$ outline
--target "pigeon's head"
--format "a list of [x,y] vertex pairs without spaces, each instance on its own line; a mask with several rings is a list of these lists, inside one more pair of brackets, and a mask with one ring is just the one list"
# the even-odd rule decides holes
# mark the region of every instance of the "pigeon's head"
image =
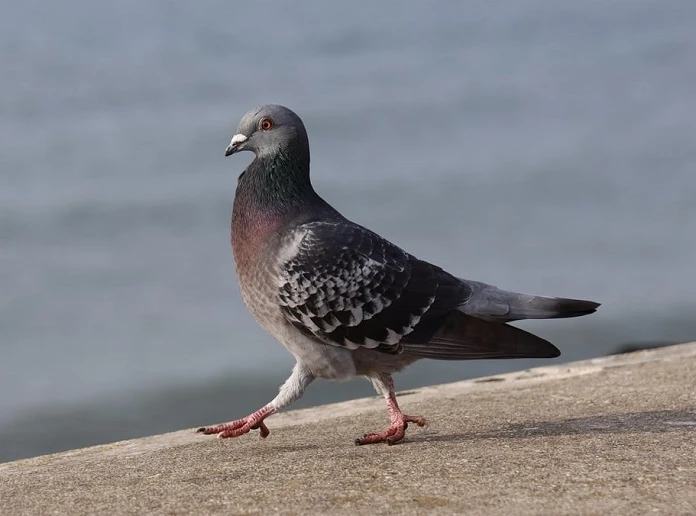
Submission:
[[281,151],[301,151],[308,154],[308,138],[304,125],[299,116],[289,109],[280,105],[265,105],[251,110],[243,116],[234,135],[225,151],[225,157],[240,151],[252,151],[258,156],[274,155]]

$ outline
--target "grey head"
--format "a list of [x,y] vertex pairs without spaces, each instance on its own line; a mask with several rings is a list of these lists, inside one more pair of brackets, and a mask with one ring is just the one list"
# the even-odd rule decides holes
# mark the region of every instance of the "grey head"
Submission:
[[309,160],[309,144],[306,130],[302,121],[293,111],[281,105],[264,105],[248,111],[240,121],[238,127],[225,152],[225,157],[240,151],[253,151],[257,157],[272,156],[280,153],[305,157]]

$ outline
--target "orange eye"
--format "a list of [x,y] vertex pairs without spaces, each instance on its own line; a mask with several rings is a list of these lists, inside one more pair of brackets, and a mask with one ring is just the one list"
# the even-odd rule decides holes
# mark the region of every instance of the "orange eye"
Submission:
[[259,126],[261,130],[267,131],[270,130],[273,126],[274,124],[271,118],[262,118],[259,123]]

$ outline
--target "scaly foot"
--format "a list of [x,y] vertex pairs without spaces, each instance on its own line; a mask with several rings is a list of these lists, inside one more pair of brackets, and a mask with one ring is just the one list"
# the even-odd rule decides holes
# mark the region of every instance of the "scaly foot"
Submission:
[[355,440],[355,445],[361,445],[385,442],[389,445],[395,444],[403,439],[405,435],[405,431],[408,427],[408,423],[411,422],[421,427],[427,424],[426,420],[420,416],[409,416],[401,413],[392,419],[391,426],[384,431],[377,433],[370,433],[366,434],[362,437]]
[[263,421],[265,416],[260,416],[255,413],[244,418],[224,424],[208,427],[201,427],[196,431],[207,435],[216,434],[218,438],[225,438],[236,437],[248,433],[250,430],[259,429],[261,438],[266,438],[270,432]]

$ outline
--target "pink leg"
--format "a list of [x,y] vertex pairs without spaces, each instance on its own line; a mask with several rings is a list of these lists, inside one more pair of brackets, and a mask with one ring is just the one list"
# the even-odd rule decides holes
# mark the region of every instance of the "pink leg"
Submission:
[[216,434],[218,438],[224,438],[237,437],[247,433],[251,430],[258,429],[262,438],[266,438],[270,432],[264,422],[266,418],[285,407],[302,396],[305,389],[314,379],[311,371],[298,361],[295,366],[291,375],[281,387],[277,396],[269,403],[255,412],[244,418],[224,424],[200,428],[196,431],[207,435]]
[[398,405],[394,391],[393,381],[390,375],[383,375],[378,379],[373,379],[373,383],[377,389],[384,393],[391,422],[390,426],[382,432],[365,434],[364,436],[355,440],[355,445],[361,445],[385,442],[389,445],[395,444],[403,439],[409,422],[414,423],[421,427],[427,424],[426,420],[420,416],[410,416],[403,413]]
[[261,438],[266,438],[270,432],[264,422],[265,418],[273,414],[276,410],[267,405],[257,411],[244,418],[220,425],[199,428],[197,431],[206,435],[217,434],[217,438],[224,438],[237,437],[246,433],[253,429],[259,429]]

